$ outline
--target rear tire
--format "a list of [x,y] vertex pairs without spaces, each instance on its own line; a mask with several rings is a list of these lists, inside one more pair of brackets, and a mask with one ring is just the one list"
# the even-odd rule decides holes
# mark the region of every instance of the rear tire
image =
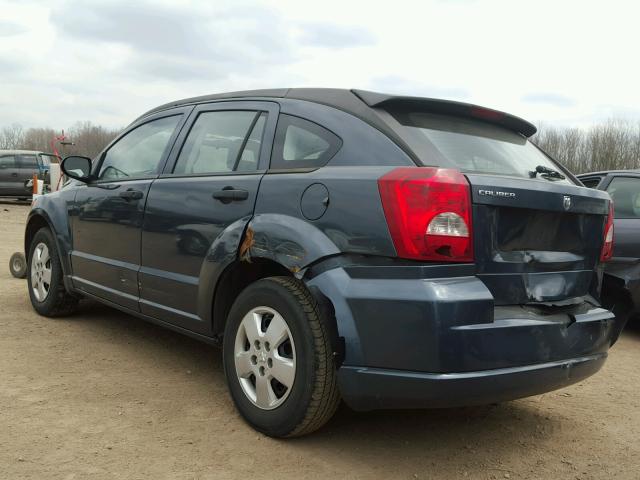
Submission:
[[232,306],[225,330],[223,348],[224,370],[231,395],[241,415],[254,429],[273,437],[295,437],[311,433],[325,424],[335,413],[340,401],[335,363],[327,323],[322,319],[318,304],[301,281],[288,277],[271,277],[254,282],[240,294]]
[[27,276],[29,296],[34,309],[41,315],[48,317],[58,317],[70,315],[76,310],[78,303],[78,298],[67,292],[63,280],[63,273],[58,250],[51,231],[44,227],[36,232],[29,248]]

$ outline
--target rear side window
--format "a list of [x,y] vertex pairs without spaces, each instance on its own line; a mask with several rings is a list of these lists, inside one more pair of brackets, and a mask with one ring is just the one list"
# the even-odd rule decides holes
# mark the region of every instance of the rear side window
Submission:
[[[408,140],[421,154],[421,160],[426,165],[457,168],[464,172],[512,176],[530,178],[538,165],[559,171],[559,167],[534,145],[521,135],[504,128],[486,123],[469,119],[421,112],[390,112],[401,125]],[[555,182],[574,184],[568,179],[551,179]]]
[[222,173],[236,171],[252,171],[257,170],[263,130],[265,125],[266,113],[253,111],[214,111],[200,113],[189,133],[179,156],[173,174],[196,175]]
[[614,177],[608,187],[607,190],[613,200],[614,210],[614,218],[623,219],[631,219],[640,218],[640,178],[628,177]]
[[37,160],[35,155],[20,155],[17,162],[18,168],[29,169],[37,169],[38,165]]
[[16,168],[15,167],[15,157],[12,155],[8,155],[4,156],[0,156],[0,169]]
[[283,114],[279,117],[270,169],[274,170],[283,169],[316,168],[324,166],[335,155],[342,145],[341,139],[333,133],[317,124],[298,117]]

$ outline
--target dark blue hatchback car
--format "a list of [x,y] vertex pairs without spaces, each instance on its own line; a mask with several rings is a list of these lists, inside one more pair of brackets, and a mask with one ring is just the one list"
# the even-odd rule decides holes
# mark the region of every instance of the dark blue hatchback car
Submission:
[[529,122],[501,112],[463,103],[352,90],[284,89],[241,92],[187,99],[158,107],[136,120],[96,158],[68,157],[61,166],[70,180],[62,190],[35,200],[25,233],[30,301],[42,316],[71,314],[80,298],[89,297],[161,325],[223,347],[224,366],[230,392],[242,416],[256,429],[276,437],[303,435],[320,427],[332,416],[341,398],[355,410],[408,407],[446,407],[502,401],[546,392],[581,380],[599,370],[623,325],[599,303],[603,263],[611,256],[613,236],[611,202],[607,193],[588,188],[527,140],[536,130]]

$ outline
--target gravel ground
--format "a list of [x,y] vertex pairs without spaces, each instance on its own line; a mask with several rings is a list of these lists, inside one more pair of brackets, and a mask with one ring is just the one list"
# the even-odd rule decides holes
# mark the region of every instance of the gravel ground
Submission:
[[21,249],[27,208],[8,201],[0,204],[0,478],[7,479],[110,479],[307,478],[424,479],[428,478],[529,479],[567,479],[640,478],[640,328],[625,331],[602,371],[587,381],[557,392],[493,406],[445,410],[355,413],[343,406],[327,426],[309,437],[279,442],[255,433],[237,415],[225,387],[219,350],[88,301],[74,317],[55,320],[39,317],[30,306],[25,281],[12,278],[7,267],[10,254]]

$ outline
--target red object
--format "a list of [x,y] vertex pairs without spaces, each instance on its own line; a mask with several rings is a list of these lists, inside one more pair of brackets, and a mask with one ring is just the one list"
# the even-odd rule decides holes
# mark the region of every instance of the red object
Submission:
[[398,256],[410,259],[444,262],[470,262],[474,261],[471,213],[471,199],[469,182],[459,170],[431,167],[399,167],[386,174],[378,180],[378,184],[385,216]]
[[601,262],[607,262],[612,258],[613,254],[614,232],[614,220],[613,222],[614,215],[613,202],[614,201],[610,200],[609,207],[609,211],[606,222],[604,232],[604,239],[600,257]]
[[63,160],[62,159],[58,151],[55,146],[57,142],[61,142],[66,140],[67,137],[65,136],[64,131],[63,129],[61,135],[55,136],[52,138],[51,143],[52,153],[61,160]]

